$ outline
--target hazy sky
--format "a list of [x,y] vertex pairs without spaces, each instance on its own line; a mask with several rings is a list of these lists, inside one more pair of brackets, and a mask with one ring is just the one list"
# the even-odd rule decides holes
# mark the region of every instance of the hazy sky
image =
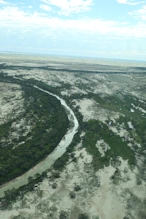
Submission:
[[6,0],[0,0],[0,52],[7,51],[46,54],[67,55],[106,58],[116,58],[140,60],[146,60],[146,0],[88,0]]

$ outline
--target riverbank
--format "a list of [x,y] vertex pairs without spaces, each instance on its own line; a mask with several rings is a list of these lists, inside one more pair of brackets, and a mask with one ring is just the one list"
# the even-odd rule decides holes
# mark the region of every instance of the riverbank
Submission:
[[65,108],[68,112],[68,115],[67,115],[70,122],[74,124],[74,126],[69,130],[68,131],[54,151],[45,159],[27,172],[21,176],[5,184],[0,187],[0,198],[4,196],[4,192],[8,190],[10,190],[14,188],[16,189],[28,183],[28,178],[31,177],[35,177],[36,173],[41,174],[51,167],[57,159],[63,155],[65,153],[66,149],[72,141],[73,138],[77,131],[79,125],[74,113],[71,109],[66,103],[63,99],[56,95],[42,89],[36,86],[33,86],[36,88],[57,98]]

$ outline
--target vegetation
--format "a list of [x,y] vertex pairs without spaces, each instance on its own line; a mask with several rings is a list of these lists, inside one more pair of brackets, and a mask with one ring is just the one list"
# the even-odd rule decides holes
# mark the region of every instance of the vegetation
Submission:
[[78,219],[89,219],[89,216],[88,215],[84,213],[80,213],[78,216]]
[[53,166],[55,170],[59,170],[59,171],[63,170],[63,169],[65,166],[70,157],[73,159],[71,160],[75,162],[76,160],[73,154],[74,149],[76,145],[80,142],[80,134],[78,131],[74,137],[73,141],[72,142],[67,149],[66,153],[64,153],[61,157],[56,160]]
[[[83,140],[83,147],[85,147],[88,152],[93,155],[93,163],[96,168],[99,168],[103,166],[104,165],[108,165],[109,163],[110,158],[116,159],[119,155],[120,156],[124,159],[128,159],[129,160],[129,164],[135,164],[136,160],[135,159],[134,151],[127,146],[126,142],[125,142],[117,135],[112,132],[108,127],[108,126],[96,120],[91,120],[85,123],[84,124],[84,130],[86,133]],[[103,157],[101,157],[101,156],[97,148],[96,149],[96,144],[97,140],[99,140],[102,139],[109,145],[111,149],[107,151],[105,156]]]
[[[17,80],[10,77],[6,77],[1,77],[2,81],[7,81],[20,84],[23,91],[23,96],[25,100],[25,111],[21,117],[29,120],[33,120],[33,125],[30,132],[25,136],[21,135],[19,139],[12,141],[10,145],[5,145],[5,147],[0,147],[1,152],[0,155],[0,185],[22,174],[28,170],[35,165],[53,151],[60,141],[65,134],[69,126],[69,122],[66,114],[64,109],[61,104],[56,98],[41,91],[22,81],[21,82]],[[13,122],[21,118],[17,118],[5,124],[0,126],[0,136],[7,137],[9,133],[11,125]],[[17,146],[20,141],[21,145]]]
[[[21,199],[23,198],[28,191],[33,191],[35,189],[35,185],[43,181],[43,179],[47,176],[46,174],[47,172],[46,171],[44,172],[40,175],[41,174],[37,174],[36,173],[35,178],[29,178],[28,184],[21,187],[17,189],[7,190],[5,193],[4,197],[2,198],[0,198],[0,209],[3,210],[10,208],[11,208],[12,203],[16,201],[18,198]],[[38,191],[40,198],[42,195],[42,190],[40,190]]]
[[[67,149],[66,153],[54,163],[53,168],[58,171],[54,173],[53,177],[59,177],[60,170],[61,172],[70,158],[75,163],[76,159],[74,155],[74,147],[81,141],[80,136],[81,132],[85,132],[85,136],[82,137],[83,141],[83,145],[89,153],[93,155],[93,164],[96,170],[104,166],[109,164],[110,159],[116,160],[119,155],[124,159],[128,159],[129,164],[136,165],[135,151],[130,148],[127,144],[129,142],[112,132],[107,125],[95,120],[91,120],[87,122],[83,122],[83,117],[79,111],[79,106],[74,107],[73,101],[74,99],[79,100],[84,98],[93,99],[98,103],[98,107],[109,111],[110,112],[116,112],[121,113],[120,118],[116,120],[116,124],[109,120],[107,120],[107,124],[111,123],[118,128],[118,125],[122,125],[129,133],[132,138],[142,145],[142,151],[146,150],[146,119],[138,108],[134,109],[134,113],[131,113],[132,104],[140,107],[146,110],[146,106],[143,102],[139,102],[139,99],[130,95],[124,94],[124,92],[118,91],[116,95],[103,96],[101,90],[101,94],[87,93],[89,94],[74,94],[69,97],[62,97],[66,100],[67,104],[73,108],[80,125],[79,131],[75,136],[73,141]],[[12,157],[16,166],[11,167],[16,171],[12,172],[13,176],[19,174],[19,166],[22,167],[22,172],[24,172],[44,157],[54,149],[57,143],[69,125],[64,110],[56,99],[45,94],[29,85],[32,84],[42,88],[53,93],[61,96],[61,91],[65,89],[70,89],[71,85],[62,82],[62,87],[51,87],[42,82],[31,79],[27,80],[28,83],[2,75],[1,81],[9,80],[10,82],[19,83],[24,91],[25,105],[26,107],[24,116],[36,120],[30,134],[29,132],[26,137],[21,136],[19,140],[21,142],[25,141],[25,143],[18,147],[12,155],[11,151],[12,145],[6,147],[5,152],[8,156],[8,162],[13,165]],[[102,139],[112,148],[106,152],[103,158],[96,146],[97,141]],[[7,191],[4,200],[3,198],[2,206],[7,206],[8,202],[15,200],[19,190]],[[0,136],[8,136],[12,122],[14,121],[9,121],[9,123],[2,125],[0,131]],[[26,190],[30,190],[34,188],[34,184],[42,177],[40,176],[36,179],[29,178],[29,184],[22,189]],[[69,192],[69,196],[74,199],[79,191],[81,190],[80,186],[75,186],[73,191]],[[77,86],[81,89],[85,90],[91,87],[91,83],[85,85],[79,82]],[[2,167],[1,165],[0,174],[0,179],[7,173],[1,171],[2,169],[6,171],[7,169],[6,161]],[[92,71],[73,71],[77,74],[82,75],[86,73],[92,73]],[[54,69],[48,66],[40,69],[55,71],[60,71],[60,69]],[[117,182],[119,176],[117,170],[113,176],[113,181]],[[78,218],[90,218],[85,214],[80,214]],[[129,128],[128,123],[130,120],[135,130]],[[17,163],[20,155],[24,163]],[[60,218],[67,217],[66,213],[61,213]],[[6,156],[3,153],[3,159],[0,164],[3,165],[3,160],[6,160]],[[56,183],[52,184],[52,188],[56,189],[57,185]],[[23,68],[25,67],[10,66],[10,68]],[[57,126],[55,119],[59,121],[60,127]],[[2,65],[2,68],[9,68],[9,66]],[[31,70],[33,68],[28,66],[27,70]],[[29,160],[33,160],[29,167]],[[62,69],[62,71],[70,71],[67,69]],[[18,144],[17,140],[13,145]],[[97,74],[101,72],[93,72]],[[11,172],[11,168],[7,170]],[[61,118],[57,117],[59,114]],[[23,195],[26,192],[22,192]]]
[[[92,98],[98,103],[98,107],[102,109],[105,109],[112,112],[117,112],[124,116],[120,116],[119,120],[118,118],[117,120],[117,124],[123,124],[130,134],[132,138],[133,138],[142,145],[143,148],[146,148],[146,118],[143,113],[140,109],[146,110],[146,105],[144,102],[140,102],[138,98],[131,95],[125,94],[124,96],[122,93],[118,93],[117,95],[112,96],[107,96],[103,97],[99,94],[88,93],[87,98]],[[135,131],[129,128],[128,123],[130,120],[135,129]],[[134,112],[131,113],[131,110],[133,107],[134,111]],[[136,108],[134,107],[132,106],[136,106]]]

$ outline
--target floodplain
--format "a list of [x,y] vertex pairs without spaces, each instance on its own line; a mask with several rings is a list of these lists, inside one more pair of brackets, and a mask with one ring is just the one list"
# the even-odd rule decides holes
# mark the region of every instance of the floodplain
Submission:
[[1,198],[0,203],[0,214],[2,219],[41,219],[130,219],[144,219],[146,216],[146,211],[145,207],[146,201],[146,91],[146,64],[142,62],[71,58],[59,57],[12,55],[0,54],[0,89],[1,93],[0,100],[1,109],[0,118],[0,149],[1,153],[0,158],[0,184],[9,183],[16,177],[20,176],[40,162],[50,153],[55,149],[71,125],[68,120],[67,113],[58,101],[53,97],[48,96],[31,86],[32,84],[57,95],[66,101],[67,105],[72,109],[79,123],[78,131],[64,154],[54,162],[53,166],[46,171],[41,175],[39,174],[34,177],[29,177],[29,183],[25,186],[5,192],[5,197]]

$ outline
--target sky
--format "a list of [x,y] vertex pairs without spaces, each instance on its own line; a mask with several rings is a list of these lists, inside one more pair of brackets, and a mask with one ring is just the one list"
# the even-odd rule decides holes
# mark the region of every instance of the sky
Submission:
[[23,0],[0,0],[0,52],[8,52],[40,54],[73,56],[90,57],[117,59],[146,61],[146,0]]

